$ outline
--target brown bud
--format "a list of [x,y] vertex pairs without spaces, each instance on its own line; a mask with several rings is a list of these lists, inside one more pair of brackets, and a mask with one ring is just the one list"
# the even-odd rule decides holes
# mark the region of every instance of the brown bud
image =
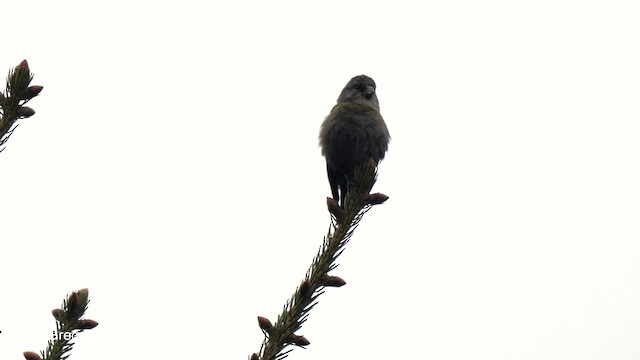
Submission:
[[21,62],[18,66],[17,64],[17,68],[23,68],[27,70],[27,71],[29,70],[29,66],[27,61],[26,59],[22,61]]
[[264,317],[258,316],[258,320],[260,328],[268,334],[271,334],[273,331],[273,326],[269,319],[268,319]]
[[43,86],[38,85],[34,85],[29,87],[20,93],[18,97],[21,100],[27,100],[31,99],[36,96],[43,90]]
[[310,292],[310,285],[309,280],[307,280],[305,279],[301,284],[299,288],[300,293],[303,298],[308,296]]
[[88,288],[84,288],[82,289],[77,291],[77,294],[80,300],[86,300],[88,297],[89,292]]
[[57,309],[53,309],[52,312],[53,317],[57,320],[60,320],[60,318],[63,312],[62,309],[56,308]]
[[375,193],[369,195],[368,201],[367,203],[371,205],[376,205],[384,203],[385,201],[389,199],[389,197],[381,193]]
[[96,327],[99,323],[94,320],[88,319],[83,319],[79,320],[75,328],[75,329],[80,330],[92,329]]
[[253,353],[250,358],[250,360],[259,360],[259,358],[258,354],[254,353]]
[[68,312],[73,313],[77,308],[79,304],[79,300],[76,292],[72,292],[72,293],[69,297],[67,303],[67,308]]
[[336,220],[340,221],[342,218],[344,211],[339,205],[337,201],[335,199],[327,197],[327,203],[328,211],[334,216],[335,216]]
[[17,112],[18,116],[23,117],[21,118],[26,118],[30,117],[35,114],[35,112],[32,108],[24,106],[22,106],[18,108]]
[[311,343],[303,336],[293,334],[284,341],[301,347],[309,345]]
[[295,345],[300,346],[306,346],[310,344],[309,340],[307,339],[303,336],[299,336],[295,339],[294,343]]
[[24,356],[26,360],[42,360],[42,359],[39,354],[29,351],[25,351],[24,353],[23,351],[23,356]]
[[341,278],[337,276],[331,276],[325,275],[322,277],[323,285],[323,286],[328,287],[340,287],[346,284],[346,281],[345,281]]

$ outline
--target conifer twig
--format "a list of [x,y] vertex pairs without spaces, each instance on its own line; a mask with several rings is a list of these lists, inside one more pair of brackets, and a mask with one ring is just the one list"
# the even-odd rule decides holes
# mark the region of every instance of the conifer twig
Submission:
[[23,353],[26,360],[66,360],[70,355],[64,355],[72,350],[74,344],[72,341],[77,335],[77,333],[94,328],[99,324],[95,321],[90,319],[82,319],[88,307],[89,300],[88,295],[88,289],[80,289],[82,290],[72,292],[63,302],[62,308],[57,308],[52,310],[52,314],[56,320],[56,329],[48,342],[47,349],[39,354],[31,351],[27,351]]
[[344,208],[340,207],[336,200],[328,198],[327,205],[332,218],[330,229],[303,280],[293,295],[285,304],[282,312],[273,326],[267,318],[258,317],[259,325],[265,335],[260,351],[251,355],[250,360],[280,360],[285,358],[293,349],[284,350],[291,345],[303,348],[311,343],[303,336],[295,334],[307,319],[311,310],[318,302],[318,297],[323,294],[326,287],[339,287],[347,284],[342,278],[328,274],[339,265],[335,262],[344,249],[364,215],[372,206],[383,203],[389,198],[381,193],[369,194],[377,178],[377,171],[375,162],[372,160],[356,168],[354,179],[350,182],[344,203]]
[[23,60],[20,64],[10,71],[7,79],[5,92],[0,91],[0,153],[5,149],[2,146],[6,143],[17,127],[16,120],[23,118],[27,118],[32,116],[36,113],[31,107],[23,106],[42,91],[43,87],[38,85],[28,86],[33,79],[33,75],[30,71],[27,61]]

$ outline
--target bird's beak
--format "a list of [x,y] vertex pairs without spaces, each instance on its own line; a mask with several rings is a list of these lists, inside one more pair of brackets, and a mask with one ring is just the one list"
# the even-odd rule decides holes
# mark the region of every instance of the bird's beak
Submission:
[[366,98],[370,99],[375,92],[375,89],[371,86],[367,86],[365,90],[365,94]]

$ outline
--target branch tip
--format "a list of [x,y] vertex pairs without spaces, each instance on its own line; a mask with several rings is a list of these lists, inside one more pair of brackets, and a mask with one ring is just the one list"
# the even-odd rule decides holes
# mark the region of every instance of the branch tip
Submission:
[[79,300],[76,292],[71,292],[73,293],[69,296],[67,304],[67,311],[70,313],[74,313],[79,304]]
[[16,67],[17,68],[22,68],[27,70],[28,72],[29,68],[29,67],[28,63],[26,59],[25,59],[19,63]]
[[82,289],[77,291],[77,295],[78,295],[80,300],[83,301],[88,298],[89,292],[88,288],[84,288]]

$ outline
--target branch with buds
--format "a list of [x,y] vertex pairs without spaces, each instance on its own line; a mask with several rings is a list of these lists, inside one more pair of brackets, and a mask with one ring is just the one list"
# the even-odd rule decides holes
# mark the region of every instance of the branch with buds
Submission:
[[39,354],[31,351],[27,351],[23,353],[26,360],[64,360],[70,356],[65,354],[72,350],[74,344],[72,341],[76,337],[78,333],[94,328],[99,324],[95,320],[87,319],[82,319],[88,307],[89,300],[88,295],[88,289],[85,288],[71,293],[63,302],[62,308],[57,308],[52,310],[52,314],[56,321],[56,329],[48,343],[47,349]]
[[23,60],[20,64],[10,71],[7,79],[5,92],[0,91],[0,152],[4,150],[3,146],[8,140],[17,126],[16,121],[19,119],[31,117],[36,113],[31,107],[25,106],[30,100],[39,95],[43,88],[39,85],[30,86],[33,76],[29,68],[27,61]]
[[279,315],[275,324],[265,317],[258,316],[258,324],[265,336],[263,343],[259,352],[251,355],[249,360],[282,360],[294,349],[284,350],[289,346],[295,346],[303,348],[311,343],[303,336],[295,334],[307,319],[311,310],[318,302],[318,297],[324,293],[325,288],[332,287],[341,287],[347,283],[338,276],[328,274],[338,266],[336,261],[364,215],[372,206],[384,203],[389,198],[381,193],[369,194],[377,178],[376,162],[371,161],[356,167],[355,176],[351,181],[342,207],[333,199],[327,197],[327,204],[328,210],[331,215],[331,227],[311,265],[304,279],[298,287],[293,295],[285,304],[283,312]]

